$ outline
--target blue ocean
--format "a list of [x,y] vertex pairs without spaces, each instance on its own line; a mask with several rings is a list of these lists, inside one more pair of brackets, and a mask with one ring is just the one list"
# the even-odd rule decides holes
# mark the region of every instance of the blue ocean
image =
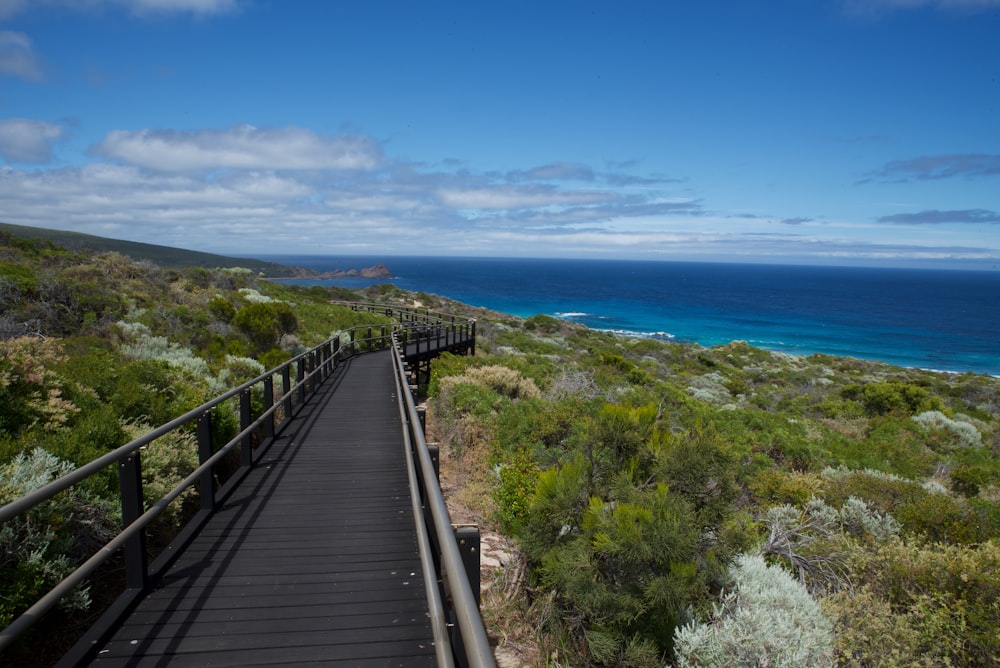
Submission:
[[403,289],[441,295],[472,305],[522,316],[546,314],[573,320],[592,328],[710,346],[742,339],[758,347],[794,354],[822,353],[881,361],[896,365],[948,371],[1000,375],[1000,271],[979,271],[593,260],[563,260],[480,258],[269,256],[262,259],[319,270],[360,269],[381,261],[397,276],[390,280],[344,279],[295,281],[302,284],[321,284],[357,288],[388,281]]

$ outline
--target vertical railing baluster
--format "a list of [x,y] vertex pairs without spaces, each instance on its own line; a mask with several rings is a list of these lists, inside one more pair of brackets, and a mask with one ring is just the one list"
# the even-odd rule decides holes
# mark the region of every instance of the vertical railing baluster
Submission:
[[296,381],[298,385],[298,408],[301,408],[304,404],[306,400],[306,389],[304,381],[306,371],[306,362],[305,357],[300,357],[297,361],[297,376]]
[[[196,429],[198,446],[199,465],[207,461],[213,455],[212,436],[212,424],[211,411],[205,411],[198,420]],[[201,476],[199,483],[200,506],[202,510],[211,511],[215,510],[215,484],[213,472],[210,467]]]
[[268,375],[264,380],[264,397],[263,410],[269,414],[265,422],[265,431],[264,436],[266,440],[270,440],[274,438],[276,428],[274,411],[271,410],[274,405],[274,384],[272,375]]
[[[240,428],[241,432],[247,431],[252,421],[251,391],[249,388],[240,393]],[[252,467],[252,437],[250,433],[245,433],[241,440],[241,462],[243,466]]]
[[282,424],[291,419],[293,410],[291,388],[291,365],[287,364],[282,367],[282,391],[284,406],[284,412]]
[[[119,461],[119,476],[123,525],[123,530],[139,518],[144,512],[141,471],[141,459],[139,449]],[[126,579],[126,586],[131,589],[146,589],[148,584],[148,574],[145,531],[144,528],[126,541],[124,548]]]

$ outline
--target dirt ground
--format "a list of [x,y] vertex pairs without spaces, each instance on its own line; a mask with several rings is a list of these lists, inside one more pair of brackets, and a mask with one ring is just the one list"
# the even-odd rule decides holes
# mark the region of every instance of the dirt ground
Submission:
[[442,444],[441,463],[441,486],[453,525],[479,525],[481,548],[480,555],[481,607],[486,627],[499,668],[534,668],[545,665],[533,627],[525,623],[522,612],[525,582],[524,561],[512,542],[489,527],[481,512],[473,507],[476,497],[473,471],[450,455]]

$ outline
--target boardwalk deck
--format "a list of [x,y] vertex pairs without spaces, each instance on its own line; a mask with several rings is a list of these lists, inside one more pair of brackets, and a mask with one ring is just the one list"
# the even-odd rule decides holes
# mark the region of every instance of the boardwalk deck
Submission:
[[298,421],[273,444],[263,460],[179,558],[159,585],[139,606],[95,660],[96,666],[233,666],[270,665],[434,666],[435,660],[405,468],[402,431],[389,351],[355,357],[313,400],[304,419]]

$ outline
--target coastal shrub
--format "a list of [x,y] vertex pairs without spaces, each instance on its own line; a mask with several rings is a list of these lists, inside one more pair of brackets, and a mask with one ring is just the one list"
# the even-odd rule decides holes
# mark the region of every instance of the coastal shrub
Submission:
[[[199,463],[198,456],[197,440],[193,432],[175,429],[148,444],[141,449],[141,459],[143,494],[147,508],[170,492],[177,484],[197,468]],[[182,515],[182,507],[185,501],[193,497],[196,490],[190,486],[179,498],[165,508],[160,517],[161,524],[171,528],[175,526]],[[134,421],[126,425],[127,439],[132,441],[152,431],[154,427],[142,422]]]
[[[564,623],[577,644],[579,653],[598,665],[662,665],[661,656],[670,650],[674,631],[690,599],[701,589],[695,562],[700,534],[695,528],[693,512],[681,497],[670,492],[664,484],[649,489],[634,490],[625,498],[610,502],[592,496],[580,521],[580,533],[569,533],[543,555],[539,569],[540,582],[545,589],[556,592],[557,605]],[[568,620],[584,620],[583,627]]]
[[984,536],[981,518],[969,505],[950,495],[941,487],[929,487],[917,481],[904,479],[898,476],[869,470],[848,472],[844,469],[825,469],[824,474],[837,482],[825,489],[824,498],[830,505],[841,506],[852,496],[865,501],[873,509],[879,512],[891,514],[900,524],[905,533],[923,536],[931,540],[971,543],[981,540]]
[[718,434],[703,428],[688,433],[661,437],[662,446],[656,456],[656,479],[665,482],[673,492],[681,495],[689,502],[697,515],[700,527],[715,527],[722,523],[724,517],[732,511],[733,502],[741,489],[737,482],[738,459],[732,449]]
[[165,337],[139,334],[129,343],[123,344],[120,348],[120,352],[127,357],[138,360],[159,360],[173,366],[188,370],[193,374],[204,378],[209,376],[209,370],[208,363],[187,346],[171,342]]
[[243,298],[245,300],[250,303],[269,303],[275,301],[275,300],[268,296],[262,294],[256,290],[251,288],[240,288],[238,291]]
[[587,506],[591,488],[589,465],[580,454],[566,460],[559,465],[539,472],[536,478],[535,487],[528,500],[527,512],[523,520],[515,525],[515,532],[529,557],[537,562],[551,549],[574,538],[580,533],[582,515]]
[[728,570],[732,584],[725,590],[706,624],[694,621],[677,628],[673,645],[678,668],[729,668],[733,666],[768,666],[776,668],[798,668],[802,666],[833,667],[834,636],[831,623],[803,586],[779,566],[767,564],[761,555],[740,555]]
[[251,302],[241,307],[236,313],[232,321],[233,325],[245,333],[254,346],[257,353],[263,352],[280,343],[283,336],[294,333],[298,327],[298,320],[291,308],[283,302],[271,301],[269,302]]
[[835,512],[812,512],[786,504],[770,508],[764,512],[760,520],[767,534],[760,546],[761,554],[781,560],[798,574],[800,582],[814,592],[834,591],[850,587],[849,573],[845,560],[846,555],[836,533],[837,516]]
[[69,384],[56,370],[57,366],[67,359],[58,340],[29,337],[21,337],[0,342],[0,429],[16,436],[21,430],[37,426],[45,431],[53,431],[64,427],[80,409],[64,397]]
[[525,319],[523,326],[525,330],[532,331],[538,331],[546,333],[551,333],[558,332],[562,324],[560,320],[552,316],[542,314],[538,314]]
[[236,315],[236,309],[229,300],[220,296],[212,298],[207,305],[208,311],[216,318],[226,323],[230,323]]
[[949,480],[952,490],[967,497],[973,497],[979,494],[981,488],[987,486],[992,480],[991,472],[986,468],[982,466],[964,464],[956,467],[949,474]]
[[103,397],[123,420],[139,420],[156,425],[163,424],[203,403],[207,398],[208,387],[204,378],[194,377],[182,367],[177,367],[158,359],[137,359],[128,361],[120,366],[113,378],[113,384]]
[[753,475],[748,482],[748,488],[754,496],[758,504],[764,507],[787,504],[801,506],[814,497],[820,495],[823,484],[822,478],[814,473],[806,473],[794,471],[785,471],[772,466],[763,469]]
[[534,381],[525,377],[517,370],[504,366],[494,365],[477,367],[469,367],[460,375],[441,378],[438,383],[438,393],[447,393],[455,385],[469,384],[488,389],[499,395],[512,399],[524,399],[541,398],[541,393]]
[[510,532],[527,516],[538,474],[537,466],[525,449],[519,449],[496,466],[495,471],[497,480],[492,493],[499,525],[503,531]]
[[737,408],[732,410],[719,410],[706,415],[705,419],[720,436],[731,445],[736,453],[742,456],[757,453],[766,455],[779,465],[783,464],[789,468],[802,471],[807,470],[823,458],[825,454],[818,444],[812,440],[805,426],[802,422],[784,415],[751,409]]
[[730,405],[734,402],[734,397],[730,390],[731,383],[723,375],[716,371],[711,373],[689,379],[688,390],[694,398],[718,406]]
[[892,603],[865,584],[853,591],[841,591],[820,599],[823,612],[831,621],[835,633],[834,658],[836,665],[878,668],[895,668],[948,665],[941,654],[943,643],[922,643],[920,620],[908,611],[894,609]]
[[[29,605],[69,574],[81,556],[89,550],[106,542],[115,532],[114,512],[110,505],[75,487],[6,522],[0,528],[0,592],[0,626],[6,626]],[[6,504],[70,472],[74,466],[39,448],[16,455],[10,462],[0,466],[0,505]],[[77,589],[59,604],[65,609],[82,610],[89,606],[90,600],[88,587]]]
[[869,421],[868,430],[863,439],[832,439],[826,443],[835,459],[852,468],[888,470],[913,478],[930,475],[937,465],[938,457],[928,446],[926,432],[910,418],[896,415],[874,417]]
[[956,444],[962,447],[982,447],[982,437],[975,425],[968,421],[949,418],[939,410],[921,412],[911,418],[927,430],[943,429],[950,433],[954,436]]
[[1000,548],[994,540],[970,546],[895,539],[879,545],[878,549],[864,557],[856,570],[862,584],[876,596],[886,601],[908,626],[914,651],[930,665],[994,666],[1000,654],[1000,638],[995,631],[1000,625],[1000,580],[995,576],[1000,570]]
[[867,383],[862,385],[853,385],[844,389],[842,394],[847,398],[860,402],[869,415],[886,415],[892,413],[900,413],[910,416],[922,410],[931,410],[939,407],[940,401],[932,399],[928,390],[924,387],[904,381],[893,380]]

